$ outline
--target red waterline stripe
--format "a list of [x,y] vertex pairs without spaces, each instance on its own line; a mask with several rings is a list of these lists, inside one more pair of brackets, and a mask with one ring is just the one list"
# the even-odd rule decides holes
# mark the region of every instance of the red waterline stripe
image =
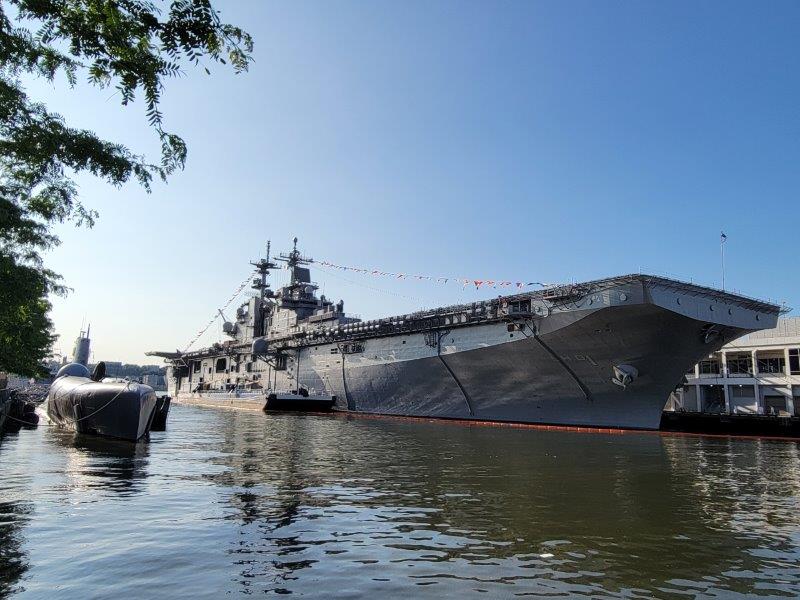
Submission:
[[499,427],[545,431],[556,431],[595,434],[620,435],[637,435],[646,434],[670,437],[702,437],[758,440],[784,441],[799,442],[800,438],[785,436],[754,435],[690,432],[683,432],[626,428],[608,428],[585,426],[555,425],[454,418],[444,417],[439,418],[342,411],[331,411],[333,412],[305,413],[323,416],[333,416],[337,418],[349,418],[383,420],[419,422],[434,424],[445,424],[466,427]]
[[[501,427],[519,429],[547,431],[557,431],[590,434],[622,435],[629,434],[635,435],[648,434],[669,437],[698,437],[795,442],[800,442],[799,437],[691,432],[685,432],[621,428],[603,428],[584,426],[553,425],[455,418],[441,417],[435,418],[373,413],[363,413],[352,411],[336,411],[327,412],[304,412],[303,414],[326,417],[418,422],[434,424],[443,424],[467,427]],[[254,410],[263,410],[256,406],[251,407],[242,405],[208,403],[176,402],[191,405],[212,408],[220,408]],[[298,414],[291,411],[277,411],[278,414]]]
[[333,411],[329,413],[313,413],[321,415],[330,415],[340,418],[349,418],[400,421],[419,422],[433,424],[444,424],[465,427],[497,427],[549,431],[566,431],[580,433],[597,433],[619,435],[630,433],[653,433],[646,430],[615,428],[609,428],[540,424],[472,419],[464,419],[445,417],[437,417],[439,418],[374,413],[366,413],[343,411]]

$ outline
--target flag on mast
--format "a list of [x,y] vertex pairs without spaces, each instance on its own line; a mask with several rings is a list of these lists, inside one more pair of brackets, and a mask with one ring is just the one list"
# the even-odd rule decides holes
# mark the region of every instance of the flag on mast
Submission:
[[722,287],[723,292],[725,289],[725,260],[724,243],[726,242],[727,238],[726,234],[721,230],[720,237],[720,250],[721,254],[722,276]]

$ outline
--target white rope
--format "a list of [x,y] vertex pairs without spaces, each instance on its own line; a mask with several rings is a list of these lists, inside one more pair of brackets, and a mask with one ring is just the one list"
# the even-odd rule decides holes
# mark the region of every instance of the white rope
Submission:
[[6,414],[6,419],[11,419],[9,420],[15,421],[24,425],[32,425],[32,423],[18,419],[14,417],[9,414]]
[[[105,404],[98,409],[88,415],[75,419],[76,424],[97,414],[108,406],[113,402],[125,391],[127,391],[132,381],[128,381],[124,387],[120,390],[117,393],[114,397]],[[82,407],[82,403],[79,401],[77,404]],[[76,389],[81,386],[77,386],[72,390]]]

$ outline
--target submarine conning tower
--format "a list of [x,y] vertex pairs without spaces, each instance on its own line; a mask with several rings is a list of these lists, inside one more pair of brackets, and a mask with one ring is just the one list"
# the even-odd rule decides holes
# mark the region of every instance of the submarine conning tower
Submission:
[[75,341],[73,352],[72,362],[80,364],[84,366],[88,366],[90,355],[90,339],[89,335],[90,331],[90,324],[85,332],[82,329]]

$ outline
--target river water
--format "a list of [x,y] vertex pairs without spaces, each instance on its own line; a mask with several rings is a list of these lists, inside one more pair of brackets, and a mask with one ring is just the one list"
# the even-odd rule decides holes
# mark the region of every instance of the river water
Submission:
[[800,446],[793,442],[626,433],[610,435],[384,419],[286,415],[173,406],[167,432],[153,433],[149,442],[134,445],[76,436],[47,425],[6,437],[0,444],[0,597],[27,598],[216,598],[226,595],[296,594],[314,598],[571,597],[800,597]]

